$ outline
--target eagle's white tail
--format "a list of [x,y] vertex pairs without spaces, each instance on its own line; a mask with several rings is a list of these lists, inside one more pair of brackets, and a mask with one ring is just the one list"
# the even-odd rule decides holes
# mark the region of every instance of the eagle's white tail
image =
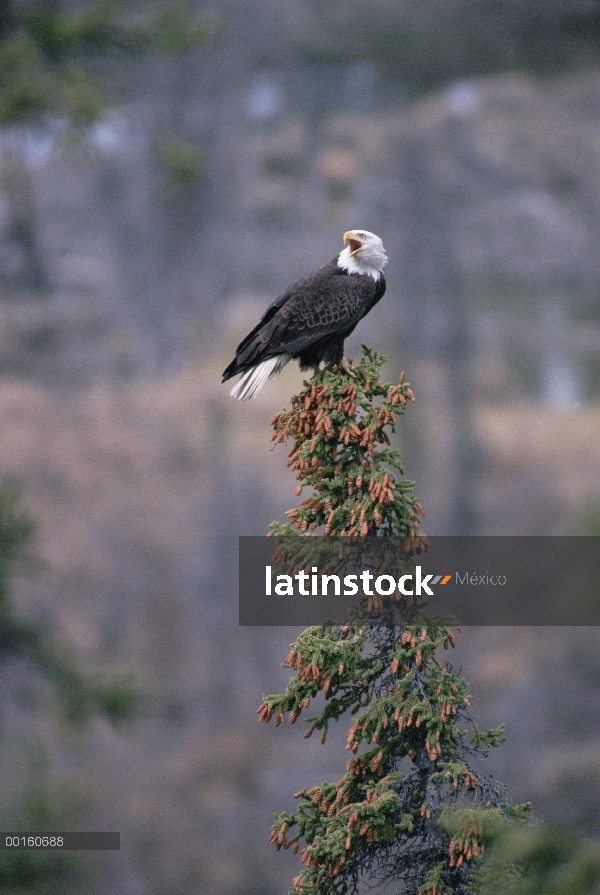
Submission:
[[267,381],[273,376],[279,373],[289,360],[289,355],[280,355],[266,360],[242,374],[239,380],[230,392],[231,396],[239,400],[247,400],[253,398]]

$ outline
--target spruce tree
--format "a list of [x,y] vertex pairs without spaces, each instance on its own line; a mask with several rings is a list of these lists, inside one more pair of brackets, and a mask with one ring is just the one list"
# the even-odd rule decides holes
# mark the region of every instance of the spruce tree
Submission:
[[[467,684],[440,655],[455,643],[451,628],[441,623],[405,623],[399,624],[353,624],[313,626],[300,634],[283,664],[295,671],[284,694],[263,696],[258,721],[293,724],[315,702],[304,738],[318,731],[324,744],[330,724],[343,719],[350,723],[345,742],[350,757],[341,779],[298,791],[299,809],[277,815],[269,838],[276,847],[299,851],[304,868],[293,881],[293,895],[345,895],[356,891],[361,879],[413,895],[474,892],[486,846],[499,827],[524,819],[529,806],[511,807],[501,785],[473,768],[473,760],[503,742],[502,727],[482,732],[470,718]],[[273,523],[271,533],[287,545],[300,533],[304,542],[318,529],[351,545],[361,539],[400,539],[408,554],[428,549],[428,542],[420,527],[424,511],[389,440],[398,420],[414,397],[403,373],[397,386],[380,381],[380,371],[384,358],[364,347],[364,354],[354,376],[328,371],[319,372],[273,421],[275,443],[292,441],[288,464],[298,475],[297,497],[306,488],[312,489],[297,508],[287,511],[288,524]]]

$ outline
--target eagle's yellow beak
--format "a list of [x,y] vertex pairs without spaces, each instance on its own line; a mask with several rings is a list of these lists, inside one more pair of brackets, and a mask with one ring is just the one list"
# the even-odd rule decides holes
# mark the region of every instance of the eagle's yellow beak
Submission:
[[363,244],[355,235],[353,231],[345,231],[343,238],[343,242],[348,244],[351,250],[350,253],[350,257],[356,254],[361,248]]

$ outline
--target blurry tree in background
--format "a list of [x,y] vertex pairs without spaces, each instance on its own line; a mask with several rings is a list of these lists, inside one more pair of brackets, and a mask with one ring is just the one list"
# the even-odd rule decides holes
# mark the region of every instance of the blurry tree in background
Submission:
[[[208,28],[189,4],[157,0],[122,2],[118,0],[99,0],[72,5],[55,0],[6,0],[0,8],[0,127],[25,125],[57,129],[84,129],[94,124],[127,93],[124,71],[132,61],[142,62],[151,55],[182,56],[207,39]],[[22,284],[38,289],[50,286],[39,244],[33,192],[27,165],[8,143],[0,152],[1,176],[11,203],[9,236],[23,254]],[[201,175],[201,160],[195,145],[163,135],[165,142],[161,157],[171,194],[190,188]]]
[[493,849],[482,873],[474,879],[473,895],[596,895],[600,887],[600,841],[579,838],[567,830],[555,829],[539,824],[526,827],[497,830],[492,839]]
[[372,59],[378,60],[390,90],[399,81],[412,95],[439,88],[444,82],[519,68],[545,77],[587,63],[597,57],[600,38],[600,12],[593,0],[532,0],[526,3],[515,3],[510,0],[460,0],[450,3],[439,0],[401,0],[395,3],[371,0],[367,2],[340,4],[326,0],[315,0],[309,8],[322,19],[323,27],[318,41],[308,45],[301,34],[297,40],[307,60],[320,63]]
[[[0,890],[3,895],[25,895],[34,891],[38,895],[81,895],[90,890],[85,887],[85,859],[80,853],[29,851],[6,848],[0,851]],[[30,754],[29,777],[21,782],[21,797],[17,803],[8,803],[4,792],[0,812],[0,824],[5,832],[38,832],[68,829],[71,822],[71,814],[64,793],[51,782],[47,760],[39,747]]]
[[[24,566],[32,573],[36,564],[30,545],[34,529],[11,489],[1,488],[0,493],[0,694],[0,712],[7,709],[12,700],[27,702],[27,689],[37,689],[46,682],[54,688],[71,724],[81,723],[94,714],[102,714],[115,724],[132,716],[138,696],[129,681],[100,682],[83,672],[69,648],[56,642],[39,624],[22,620],[11,601],[10,583],[13,572]],[[29,775],[10,786],[0,786],[0,825],[4,830],[34,832],[68,827],[70,819],[67,801],[53,783],[42,743],[38,742],[31,757]],[[35,890],[40,893],[80,891],[70,888],[80,868],[80,862],[71,856],[0,850],[0,891],[11,894]],[[19,665],[29,684],[10,686]],[[10,763],[0,775],[4,782],[11,777]]]
[[119,81],[115,69],[124,57],[152,52],[177,53],[188,51],[206,37],[206,26],[192,13],[189,5],[153,0],[125,2],[106,0],[71,5],[55,0],[5,0],[0,10],[0,125],[37,121],[43,116],[58,116],[76,125],[93,123],[114,99],[111,95]]
[[74,657],[67,648],[54,645],[51,639],[39,625],[21,620],[10,598],[10,579],[15,567],[29,566],[34,569],[36,563],[30,548],[35,526],[19,506],[16,495],[9,489],[1,488],[0,496],[0,653],[29,663],[36,671],[54,682],[71,721],[83,721],[93,712],[101,712],[115,722],[130,716],[136,700],[135,693],[128,684],[118,683],[113,686],[97,685],[85,679]]

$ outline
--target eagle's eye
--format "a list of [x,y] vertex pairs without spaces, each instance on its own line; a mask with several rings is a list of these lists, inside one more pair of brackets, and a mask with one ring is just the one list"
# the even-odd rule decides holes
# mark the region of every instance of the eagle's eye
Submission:
[[367,239],[366,238],[366,235],[364,234],[358,234],[360,239],[363,240]]

